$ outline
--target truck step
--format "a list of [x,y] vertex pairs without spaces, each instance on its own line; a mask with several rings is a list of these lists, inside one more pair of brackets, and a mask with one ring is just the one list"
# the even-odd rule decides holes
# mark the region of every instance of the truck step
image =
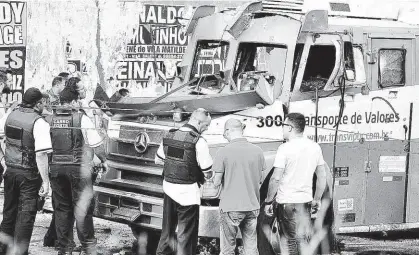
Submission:
[[156,193],[163,193],[163,190],[162,185],[155,184],[137,181],[133,180],[121,179],[113,179],[105,182],[112,185],[121,186],[122,186],[126,188],[141,190]]
[[136,165],[130,164],[121,163],[109,160],[107,163],[109,167],[113,168],[120,171],[129,171],[133,172],[142,173],[161,176],[163,171],[163,167],[158,166]]

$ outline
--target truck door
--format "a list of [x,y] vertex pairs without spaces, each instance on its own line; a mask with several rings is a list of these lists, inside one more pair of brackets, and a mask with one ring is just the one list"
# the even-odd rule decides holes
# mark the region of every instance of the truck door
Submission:
[[[365,171],[367,172],[366,185],[365,225],[380,224],[403,223],[405,215],[406,176],[408,155],[405,148],[410,138],[406,129],[409,125],[409,121],[412,117],[410,113],[410,101],[404,98],[404,91],[406,86],[412,85],[412,40],[401,35],[402,38],[371,38],[368,62],[370,71],[370,82],[373,93],[371,97],[371,114],[376,114],[379,118],[380,114],[388,114],[384,122],[377,125],[382,126],[382,131],[375,129],[379,134],[380,138],[369,143],[369,154]],[[369,124],[372,126],[377,124]]]

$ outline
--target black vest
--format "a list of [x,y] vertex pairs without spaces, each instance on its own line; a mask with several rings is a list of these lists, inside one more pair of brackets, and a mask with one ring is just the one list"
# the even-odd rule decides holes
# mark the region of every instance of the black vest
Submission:
[[33,132],[34,124],[41,116],[31,108],[26,108],[20,107],[11,112],[6,121],[5,126],[6,145],[5,156],[5,162],[8,167],[29,170],[37,170],[35,150],[35,142]]
[[179,184],[192,184],[196,182],[203,184],[204,176],[198,164],[196,157],[196,144],[200,137],[199,133],[195,131],[183,131],[176,129],[172,129],[163,140],[163,146],[165,155],[165,159],[163,172],[164,178],[167,182]]
[[89,164],[93,159],[93,149],[86,145],[81,128],[81,119],[84,114],[80,112],[69,110],[57,109],[54,114],[46,117],[47,120],[50,124],[51,128],[51,136],[53,152],[51,156],[51,165],[74,165]]

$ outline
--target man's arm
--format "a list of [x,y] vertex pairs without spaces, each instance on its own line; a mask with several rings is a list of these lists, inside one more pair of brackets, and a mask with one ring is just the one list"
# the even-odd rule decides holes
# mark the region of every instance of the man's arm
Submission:
[[210,154],[208,145],[205,139],[201,137],[196,144],[196,155],[198,164],[206,179],[213,177],[212,176],[213,171],[212,170],[213,162],[212,158]]
[[223,178],[225,170],[224,157],[224,155],[223,148],[217,152],[212,169],[214,173],[214,177],[213,182],[215,186],[220,186],[222,183]]
[[94,151],[95,154],[101,161],[103,164],[106,160],[106,150],[105,145],[103,142],[105,139],[101,137],[95,127],[95,126],[92,121],[87,115],[83,115],[81,120],[81,124],[82,132],[84,139],[87,143]]
[[43,182],[42,186],[42,190],[40,191],[40,195],[42,196],[46,196],[49,192],[49,179],[48,172],[49,168],[48,161],[48,152],[44,151],[42,151],[36,153],[36,161],[39,173],[40,173]]
[[48,173],[49,168],[48,161],[48,153],[52,152],[52,146],[50,134],[50,126],[42,117],[35,122],[33,130],[33,134],[35,142],[35,150],[37,167],[40,174],[43,182],[42,184],[42,188],[39,193],[40,196],[44,196],[48,195],[50,185]]
[[261,172],[261,176],[260,180],[259,185],[262,185],[264,178],[265,173],[267,168],[266,161],[264,156],[263,151],[261,151],[260,158],[261,164],[260,164],[262,168]]
[[164,165],[165,156],[164,152],[163,143],[161,143],[156,153],[155,158],[155,164],[162,165]]
[[317,176],[316,187],[315,193],[314,196],[314,201],[320,201],[326,186],[326,170],[325,165],[321,165],[317,166],[315,171]]
[[103,164],[106,160],[106,151],[105,146],[102,142],[102,144],[98,146],[93,148],[94,150],[95,155],[100,159]]
[[265,202],[270,203],[275,199],[275,194],[276,194],[285,169],[283,168],[281,168],[275,167],[273,171],[274,171],[271,177],[269,184],[267,196],[265,200]]

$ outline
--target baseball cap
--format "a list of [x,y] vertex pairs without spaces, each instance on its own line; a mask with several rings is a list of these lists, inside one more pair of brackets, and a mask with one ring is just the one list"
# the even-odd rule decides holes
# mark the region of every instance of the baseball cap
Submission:
[[24,94],[22,101],[27,104],[34,104],[36,103],[43,98],[48,98],[50,97],[46,94],[41,92],[38,88],[32,87],[30,88],[28,88]]

